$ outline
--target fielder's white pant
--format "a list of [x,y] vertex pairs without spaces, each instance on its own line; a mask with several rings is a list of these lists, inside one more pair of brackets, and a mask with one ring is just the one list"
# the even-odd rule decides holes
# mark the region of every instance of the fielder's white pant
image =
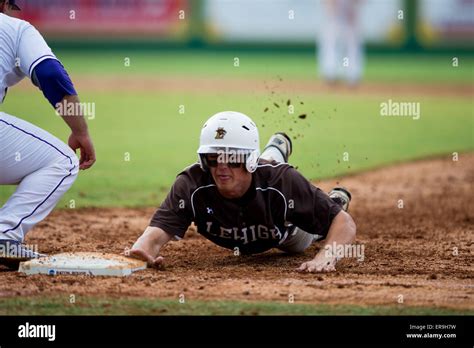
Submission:
[[[320,237],[317,235],[311,234],[297,227],[295,227],[288,236],[287,239],[277,248],[283,251],[289,253],[300,253],[307,249],[311,244]],[[269,147],[265,149],[260,158],[266,160],[280,162],[285,162],[282,154],[277,148],[273,147]]]
[[319,33],[318,59],[320,66],[320,72],[323,78],[330,81],[341,78],[350,83],[355,83],[359,81],[362,75],[363,63],[363,44],[357,19],[358,13],[359,2],[352,0],[333,0],[324,2],[322,7],[323,13],[323,21]]
[[18,184],[17,189],[0,210],[0,239],[11,239],[23,242],[27,232],[50,213],[64,193],[71,187],[78,174],[78,160],[74,152],[63,142],[44,130],[34,125],[10,115],[0,112],[0,185],[11,185]]

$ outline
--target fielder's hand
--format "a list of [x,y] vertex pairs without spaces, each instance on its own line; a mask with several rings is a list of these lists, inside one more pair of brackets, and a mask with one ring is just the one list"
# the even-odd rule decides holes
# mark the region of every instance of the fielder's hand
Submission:
[[84,170],[89,168],[96,162],[96,157],[94,147],[91,139],[89,134],[80,134],[82,135],[72,133],[69,138],[68,145],[75,151],[80,148],[80,164],[79,169]]
[[336,270],[335,266],[337,262],[337,257],[333,256],[327,256],[323,253],[319,253],[313,260],[303,263],[296,271],[313,273],[322,272],[332,272]]

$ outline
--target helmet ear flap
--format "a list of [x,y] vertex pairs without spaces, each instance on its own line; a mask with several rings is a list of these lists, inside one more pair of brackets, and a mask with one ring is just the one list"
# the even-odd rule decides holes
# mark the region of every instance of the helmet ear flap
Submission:
[[246,163],[246,170],[250,173],[251,173],[255,172],[258,166],[258,161],[260,154],[259,150],[254,150],[247,156]]
[[208,167],[205,155],[201,154],[199,154],[198,157],[198,162],[201,168],[204,172],[206,172],[208,171]]

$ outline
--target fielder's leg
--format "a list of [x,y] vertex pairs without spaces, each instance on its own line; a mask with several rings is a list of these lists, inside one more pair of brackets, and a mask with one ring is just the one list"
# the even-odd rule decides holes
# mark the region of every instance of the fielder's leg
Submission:
[[78,159],[72,150],[64,143],[49,133],[25,121],[4,113],[0,113],[0,185],[6,185],[19,184],[15,192],[7,201],[0,210],[0,240],[11,240],[19,242],[23,242],[28,231],[49,214],[63,195],[72,185],[78,174]]
[[339,76],[339,68],[342,63],[342,58],[338,43],[340,36],[340,25],[338,15],[338,5],[330,2],[325,2],[321,3],[321,9],[323,16],[319,30],[319,36],[317,41],[319,71],[322,78],[328,82],[334,82]]
[[345,70],[344,68],[344,77],[347,82],[352,85],[356,85],[361,79],[362,75],[364,54],[363,51],[363,44],[358,21],[358,12],[360,4],[354,1],[345,2],[346,12],[347,12],[344,17],[343,29],[344,35],[341,37],[346,51],[346,55],[349,60],[349,64]]

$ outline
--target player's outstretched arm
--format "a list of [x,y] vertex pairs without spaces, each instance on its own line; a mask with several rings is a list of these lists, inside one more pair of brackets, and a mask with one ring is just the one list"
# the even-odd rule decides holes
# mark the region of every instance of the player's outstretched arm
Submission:
[[149,266],[157,268],[163,264],[164,258],[159,255],[161,248],[173,238],[173,235],[167,233],[163,230],[161,228],[149,226],[133,245],[131,249],[126,251],[124,254],[131,257],[146,261]]
[[335,271],[335,266],[338,260],[336,254],[327,250],[332,250],[332,245],[343,245],[352,243],[355,239],[356,233],[356,227],[355,223],[350,215],[344,211],[340,211],[333,220],[328,232],[325,244],[315,257],[313,260],[303,263],[298,269],[298,271],[305,272],[328,272]]

